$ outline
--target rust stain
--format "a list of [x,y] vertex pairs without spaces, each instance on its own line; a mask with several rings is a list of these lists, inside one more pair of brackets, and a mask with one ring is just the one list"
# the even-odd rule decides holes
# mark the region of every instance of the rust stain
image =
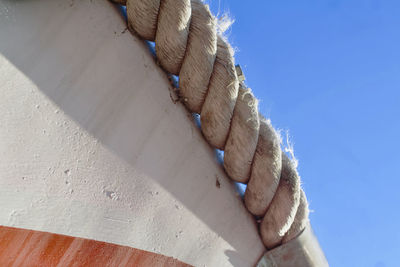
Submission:
[[0,266],[39,266],[43,267],[52,266],[134,266],[142,267],[153,266],[167,266],[186,267],[190,265],[181,262],[176,259],[162,255],[129,247],[92,240],[43,232],[2,226],[0,226]]

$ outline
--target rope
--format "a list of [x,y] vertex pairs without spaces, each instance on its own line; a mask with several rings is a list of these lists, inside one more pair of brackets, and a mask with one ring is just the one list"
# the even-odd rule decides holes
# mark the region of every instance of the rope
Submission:
[[278,134],[269,122],[259,114],[257,100],[243,82],[238,80],[231,46],[217,30],[216,18],[210,13],[209,7],[199,0],[112,0],[117,3],[126,5],[129,29],[143,39],[155,41],[156,54],[162,68],[172,74],[179,75],[179,94],[189,111],[200,114],[202,133],[211,146],[224,150],[224,169],[232,180],[247,184],[244,200],[245,205],[250,213],[261,218],[259,225],[261,239],[268,250],[294,239],[304,230],[308,222],[308,204],[304,193],[300,186],[300,179],[295,165],[281,149],[281,142]]

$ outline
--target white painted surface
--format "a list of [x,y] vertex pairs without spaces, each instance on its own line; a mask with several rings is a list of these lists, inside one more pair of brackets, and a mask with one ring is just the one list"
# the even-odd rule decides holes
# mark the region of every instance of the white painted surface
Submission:
[[[128,32],[122,33],[126,26],[115,8],[106,1],[91,0],[79,1],[2,1],[0,3],[0,224],[83,237],[135,247],[168,255],[197,266],[253,266],[264,251],[255,224],[234,192],[233,186],[215,160],[213,152],[194,125],[190,116],[181,104],[174,104],[170,98],[169,85],[165,75],[156,65],[144,44]],[[221,184],[220,189],[215,185],[217,176]]]

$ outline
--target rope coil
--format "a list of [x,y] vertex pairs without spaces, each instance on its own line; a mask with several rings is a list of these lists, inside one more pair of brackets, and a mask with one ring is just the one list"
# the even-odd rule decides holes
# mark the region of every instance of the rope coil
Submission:
[[300,186],[300,179],[295,165],[282,150],[280,138],[269,121],[263,118],[258,111],[257,100],[252,93],[237,76],[232,49],[227,41],[217,32],[217,23],[208,6],[199,0],[112,0],[117,3],[126,5],[129,29],[144,39],[156,42],[156,54],[161,66],[168,72],[179,76],[179,93],[185,105],[190,111],[201,115],[201,129],[204,136],[211,146],[224,151],[224,169],[232,180],[247,184],[244,200],[245,206],[253,215],[262,217],[259,227],[262,240],[266,248],[270,249],[292,240],[302,232],[308,223],[308,204],[304,193]]

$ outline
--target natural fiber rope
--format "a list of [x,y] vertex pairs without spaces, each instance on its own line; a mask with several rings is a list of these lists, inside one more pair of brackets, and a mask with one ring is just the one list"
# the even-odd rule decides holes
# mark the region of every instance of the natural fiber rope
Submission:
[[281,140],[269,121],[263,118],[258,112],[257,101],[250,89],[246,88],[243,82],[239,82],[235,68],[232,48],[224,38],[217,33],[217,25],[215,17],[209,12],[209,7],[199,0],[112,0],[127,7],[128,25],[129,29],[144,39],[154,41],[156,45],[156,54],[161,66],[168,72],[179,76],[179,94],[189,111],[201,114],[201,129],[205,138],[213,147],[224,150],[224,165],[226,173],[233,180],[247,184],[244,201],[249,212],[262,218],[259,226],[261,237],[266,248],[270,249],[287,242],[299,235],[308,224],[308,204],[304,193],[300,186],[300,179],[295,165],[281,149]]

